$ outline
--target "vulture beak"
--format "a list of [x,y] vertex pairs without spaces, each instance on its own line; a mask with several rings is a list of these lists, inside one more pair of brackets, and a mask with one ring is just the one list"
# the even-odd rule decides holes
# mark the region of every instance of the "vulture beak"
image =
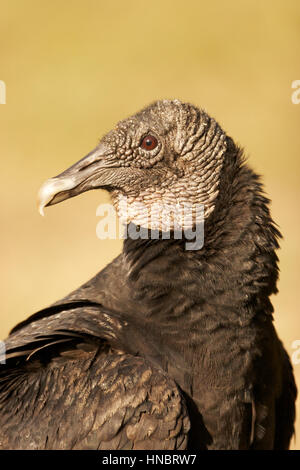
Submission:
[[112,185],[115,179],[116,167],[119,167],[119,163],[110,149],[109,151],[101,142],[98,147],[91,152],[85,157],[57,176],[49,179],[41,186],[38,195],[38,206],[40,214],[44,216],[44,207],[55,204],[89,190]]

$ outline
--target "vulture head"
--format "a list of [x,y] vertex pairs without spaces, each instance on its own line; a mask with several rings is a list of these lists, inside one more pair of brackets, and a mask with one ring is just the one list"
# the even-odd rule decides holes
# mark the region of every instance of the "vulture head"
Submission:
[[[214,119],[205,112],[190,104],[174,100],[165,100],[155,102],[136,114],[118,123],[115,128],[103,137],[95,149],[61,174],[46,181],[42,186],[39,193],[39,208],[42,215],[45,206],[52,205],[91,189],[103,188],[110,192],[113,203],[123,223],[131,222],[142,227],[166,230],[166,218],[168,214],[168,226],[171,230],[175,227],[192,226],[191,214],[197,214],[197,207],[202,208],[201,214],[204,219],[214,210],[214,203],[217,196],[220,174],[226,150],[226,135]],[[189,204],[189,216],[181,210]]]

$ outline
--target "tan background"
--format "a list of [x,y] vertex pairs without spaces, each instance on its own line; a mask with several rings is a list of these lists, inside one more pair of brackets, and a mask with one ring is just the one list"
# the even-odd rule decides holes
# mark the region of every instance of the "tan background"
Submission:
[[[53,302],[91,277],[121,250],[121,241],[101,241],[96,238],[96,206],[107,199],[104,192],[91,192],[46,210],[46,218],[41,218],[36,209],[36,193],[43,180],[60,172],[94,147],[98,138],[118,121],[158,98],[178,98],[206,108],[235,140],[244,146],[252,166],[263,175],[267,192],[272,200],[272,212],[284,235],[280,257],[281,276],[279,286],[280,293],[274,298],[276,327],[288,350],[292,354],[292,342],[300,338],[300,324],[298,303],[300,254],[299,245],[299,183],[300,105],[291,104],[292,81],[300,78],[300,1],[212,1],[206,2],[186,0],[66,1],[0,0],[0,79],[7,83],[7,105],[0,105],[1,207],[1,312],[0,337],[5,337],[12,326],[35,311]],[[297,379],[300,384],[300,364],[294,366]],[[293,446],[300,449],[300,427],[298,423],[298,440]]]

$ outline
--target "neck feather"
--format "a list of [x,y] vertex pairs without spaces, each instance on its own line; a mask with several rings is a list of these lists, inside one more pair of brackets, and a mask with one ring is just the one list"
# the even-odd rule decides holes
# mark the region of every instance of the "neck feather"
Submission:
[[149,303],[149,312],[158,314],[169,322],[171,317],[176,319],[194,306],[206,304],[215,312],[221,309],[236,313],[237,320],[241,310],[245,316],[253,316],[259,312],[270,314],[273,309],[268,297],[277,291],[276,284],[278,273],[276,250],[278,246],[277,238],[281,237],[271,218],[268,206],[269,202],[264,196],[259,178],[244,162],[242,151],[235,146],[231,139],[227,138],[227,150],[214,210],[205,222],[204,231],[204,247],[196,251],[185,251],[186,239],[178,240],[171,236],[170,240],[152,240],[148,238],[134,240],[127,238],[124,243],[124,256],[129,268],[129,278],[133,285],[135,297]]

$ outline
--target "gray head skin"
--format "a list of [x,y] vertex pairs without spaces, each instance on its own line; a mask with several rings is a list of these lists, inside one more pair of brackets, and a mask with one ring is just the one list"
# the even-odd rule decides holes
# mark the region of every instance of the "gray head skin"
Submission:
[[163,230],[176,227],[186,228],[193,225],[189,217],[182,217],[182,211],[173,211],[168,221],[168,227],[165,226],[166,214],[171,207],[181,207],[188,202],[193,215],[199,206],[204,205],[204,219],[214,210],[214,203],[217,195],[221,168],[226,150],[226,135],[214,119],[208,116],[206,112],[190,104],[178,101],[162,100],[152,104],[133,116],[118,123],[115,128],[102,138],[98,146],[84,158],[59,175],[46,181],[41,188],[39,194],[39,208],[43,215],[43,208],[92,189],[102,188],[108,190],[119,215],[124,223],[132,222],[143,227]]

